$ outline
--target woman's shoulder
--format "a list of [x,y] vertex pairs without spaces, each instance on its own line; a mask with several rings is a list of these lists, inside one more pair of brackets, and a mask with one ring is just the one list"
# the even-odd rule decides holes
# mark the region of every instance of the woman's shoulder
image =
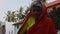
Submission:
[[51,18],[47,17],[45,19],[46,24],[47,23],[53,23],[53,20]]

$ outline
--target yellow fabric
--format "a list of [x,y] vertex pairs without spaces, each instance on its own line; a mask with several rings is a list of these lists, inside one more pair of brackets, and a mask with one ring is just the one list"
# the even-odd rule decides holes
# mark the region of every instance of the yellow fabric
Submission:
[[19,33],[21,34],[25,34],[28,29],[35,23],[35,21],[34,17],[30,17],[27,21],[27,23],[26,23],[22,32]]
[[35,21],[34,17],[30,17],[27,22],[28,25],[27,30],[35,23]]

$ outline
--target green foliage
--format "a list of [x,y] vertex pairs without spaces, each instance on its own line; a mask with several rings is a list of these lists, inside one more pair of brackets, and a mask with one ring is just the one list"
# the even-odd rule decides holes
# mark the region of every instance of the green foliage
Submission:
[[12,12],[11,15],[11,21],[14,22],[15,20],[15,12]]
[[42,0],[43,3],[46,3],[46,0]]
[[35,0],[31,0],[33,1]]
[[23,14],[23,7],[20,7],[19,12],[17,15],[17,16],[19,19],[19,20],[23,18],[25,18],[21,16],[23,16],[22,12]]
[[6,21],[7,20],[9,23],[11,20],[11,11],[8,11],[6,15],[7,15]]
[[23,7],[20,7],[19,14],[20,12],[20,16],[21,15],[23,11]]
[[27,7],[25,11],[25,15],[28,13],[29,9],[29,7]]
[[16,22],[18,20],[23,19],[28,12],[29,11],[29,7],[27,7],[25,11],[25,16],[23,13],[23,7],[20,7],[19,12],[18,10],[18,14],[14,13],[17,11],[7,11],[6,17],[7,15],[6,20],[6,21],[11,22]]
[[15,12],[8,11],[6,15],[7,17],[6,16],[6,21],[10,22],[14,22],[15,20]]
[[[46,0],[39,0],[41,1],[44,3],[46,3]],[[31,0],[34,1],[36,0]],[[37,1],[38,1],[38,0],[37,0]]]

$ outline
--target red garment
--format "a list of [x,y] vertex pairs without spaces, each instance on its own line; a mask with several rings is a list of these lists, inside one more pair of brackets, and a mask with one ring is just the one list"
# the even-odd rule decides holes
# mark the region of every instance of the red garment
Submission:
[[[45,6],[43,4],[43,10],[41,15],[36,23],[30,28],[29,29],[26,33],[27,34],[57,34],[56,31],[55,27],[51,19],[47,17],[46,16],[46,11],[47,11]],[[26,17],[24,21],[24,24],[18,32],[18,34],[20,34],[20,31],[22,31],[24,26],[26,23],[27,19],[31,16],[32,16],[32,15],[31,11]]]

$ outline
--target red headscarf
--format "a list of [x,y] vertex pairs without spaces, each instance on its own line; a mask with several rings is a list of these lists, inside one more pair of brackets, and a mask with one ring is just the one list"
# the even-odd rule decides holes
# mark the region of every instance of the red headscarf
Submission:
[[[37,22],[30,28],[29,29],[26,33],[27,34],[57,34],[56,31],[56,30],[51,19],[50,19],[46,16],[47,10],[44,4],[41,6],[43,6],[43,10],[42,13],[39,18]],[[33,16],[32,12],[31,12],[28,14],[27,15],[23,21],[24,22],[23,26],[19,29],[18,34],[21,34],[19,33],[23,30],[25,25],[27,21],[30,16]]]

